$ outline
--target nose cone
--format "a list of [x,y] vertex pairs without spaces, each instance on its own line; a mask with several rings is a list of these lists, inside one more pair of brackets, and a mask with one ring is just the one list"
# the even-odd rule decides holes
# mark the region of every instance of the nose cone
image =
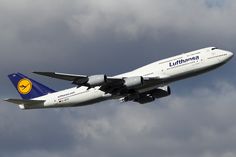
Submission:
[[222,56],[220,60],[225,63],[232,59],[234,55],[232,52],[224,50],[220,50],[218,51],[220,56]]
[[229,59],[233,58],[234,54],[233,53],[228,51],[227,54],[229,58]]

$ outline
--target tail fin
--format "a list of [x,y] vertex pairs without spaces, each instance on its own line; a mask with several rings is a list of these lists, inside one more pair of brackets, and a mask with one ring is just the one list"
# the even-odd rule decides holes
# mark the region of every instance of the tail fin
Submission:
[[55,91],[36,81],[27,77],[20,73],[14,73],[7,76],[9,77],[9,78],[17,90],[19,94],[20,94],[22,98],[27,100],[31,99],[45,95],[49,93],[51,93],[55,92]]

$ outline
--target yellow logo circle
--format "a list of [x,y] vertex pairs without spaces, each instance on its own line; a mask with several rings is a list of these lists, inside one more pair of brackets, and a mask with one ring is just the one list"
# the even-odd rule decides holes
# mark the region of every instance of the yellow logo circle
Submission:
[[28,79],[24,78],[19,81],[17,86],[18,90],[21,94],[27,94],[31,91],[32,87],[32,82]]

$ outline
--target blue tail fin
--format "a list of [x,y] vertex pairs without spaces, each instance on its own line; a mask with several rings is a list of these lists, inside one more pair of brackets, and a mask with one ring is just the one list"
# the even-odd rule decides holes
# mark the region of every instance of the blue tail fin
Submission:
[[49,93],[51,93],[55,92],[55,91],[36,81],[27,77],[20,73],[14,73],[7,76],[9,77],[9,78],[23,99],[27,99],[27,100],[38,97],[45,95]]

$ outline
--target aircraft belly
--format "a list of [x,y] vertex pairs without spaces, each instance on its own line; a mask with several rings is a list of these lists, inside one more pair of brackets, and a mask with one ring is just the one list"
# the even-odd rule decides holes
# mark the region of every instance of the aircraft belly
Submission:
[[88,105],[102,101],[110,98],[111,96],[110,94],[106,94],[102,91],[98,90],[92,90],[90,91],[75,95],[72,96],[67,98],[67,100],[63,102],[59,102],[58,104],[60,104],[65,107],[78,106]]
[[176,74],[171,76],[167,79],[166,79],[165,83],[167,84],[173,82],[184,79],[198,75],[200,75],[201,74],[212,70],[215,69],[225,63],[218,63],[216,64],[212,64],[201,66],[197,66],[197,67],[195,66],[194,68],[190,69],[187,70],[182,72],[183,73],[176,73]]

